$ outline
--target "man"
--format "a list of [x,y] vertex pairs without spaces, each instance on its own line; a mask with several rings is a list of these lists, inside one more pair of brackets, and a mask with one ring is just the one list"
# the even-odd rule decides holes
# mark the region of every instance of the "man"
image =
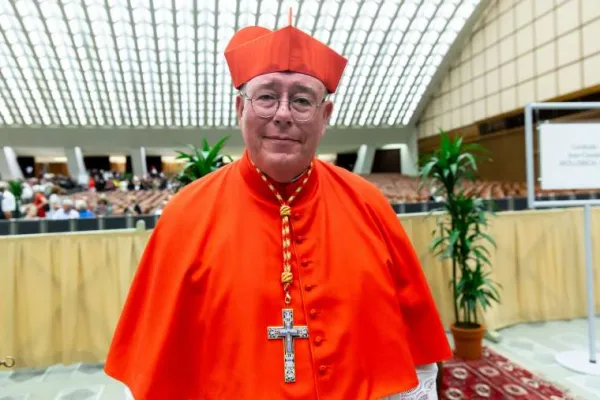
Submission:
[[15,217],[15,213],[17,208],[16,199],[14,195],[10,192],[8,182],[0,182],[0,213],[2,214],[2,218],[7,220]]
[[[120,319],[105,366],[106,373],[127,384],[136,399],[381,399],[435,398],[435,362],[450,358],[451,352],[438,314],[415,252],[392,209],[378,189],[356,175],[314,159],[316,150],[334,106],[326,95],[335,91],[347,61],[342,56],[292,26],[273,32],[256,26],[237,32],[225,51],[234,86],[241,90],[235,105],[246,148],[243,158],[187,186],[170,201],[149,240]],[[432,370],[430,381],[419,386],[417,369]]]
[[57,193],[52,193],[49,198],[49,202],[50,206],[49,210],[46,216],[49,219],[55,219],[55,215],[61,210],[61,202],[60,198]]
[[96,210],[96,215],[106,217],[111,215],[112,213],[112,207],[109,203],[106,193],[101,193],[98,200]]
[[94,213],[90,210],[86,199],[77,199],[75,202],[75,208],[78,214],[80,219],[89,219],[94,218],[96,217]]
[[66,198],[62,200],[62,208],[56,210],[52,215],[53,220],[76,219],[80,218],[79,214],[73,207],[73,202],[70,198]]
[[49,204],[44,192],[44,187],[40,185],[33,185],[33,203],[36,209],[36,216],[40,218],[46,218],[46,208],[48,204]]

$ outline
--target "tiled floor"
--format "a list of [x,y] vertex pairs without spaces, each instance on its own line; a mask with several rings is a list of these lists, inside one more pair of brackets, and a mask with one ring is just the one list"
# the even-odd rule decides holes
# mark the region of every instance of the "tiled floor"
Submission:
[[[545,323],[523,324],[500,330],[501,338],[500,343],[488,343],[486,344],[506,357],[562,388],[568,390],[570,394],[584,400],[600,399],[600,376],[583,375],[564,368],[556,362],[555,357],[557,353],[571,350],[582,350],[589,353],[588,326],[586,318],[569,321],[558,321]],[[600,352],[600,318],[596,317],[596,342],[597,352]]]
[[[569,390],[571,394],[585,400],[600,399],[600,376],[595,377],[582,375],[567,370],[557,364],[554,358],[557,353],[565,350],[576,349],[587,350],[587,324],[585,320],[566,321],[518,325],[501,330],[501,343],[485,343],[505,356],[562,387]],[[56,366],[43,370],[22,370],[0,373],[0,400],[133,400],[126,388],[103,373],[101,365],[73,365],[69,366]],[[600,350],[600,335],[597,342]],[[600,317],[596,321],[600,324]]]

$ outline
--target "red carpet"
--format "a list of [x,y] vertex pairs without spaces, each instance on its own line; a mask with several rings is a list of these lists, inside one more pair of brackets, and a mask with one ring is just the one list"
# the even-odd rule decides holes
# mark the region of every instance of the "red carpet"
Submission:
[[563,391],[536,376],[530,372],[511,362],[488,348],[484,348],[484,353],[482,359],[477,361],[465,361],[454,359],[443,364],[443,382],[442,399],[454,400],[497,399],[514,399],[551,400],[574,399]]

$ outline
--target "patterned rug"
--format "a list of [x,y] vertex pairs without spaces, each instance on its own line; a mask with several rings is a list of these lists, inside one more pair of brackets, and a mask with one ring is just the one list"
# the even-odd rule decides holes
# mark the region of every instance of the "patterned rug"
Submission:
[[559,389],[550,383],[543,380],[484,346],[482,359],[475,361],[466,361],[454,359],[443,364],[443,372],[442,399],[453,400],[470,400],[483,399],[488,400],[507,399],[556,400],[573,400],[565,391]]

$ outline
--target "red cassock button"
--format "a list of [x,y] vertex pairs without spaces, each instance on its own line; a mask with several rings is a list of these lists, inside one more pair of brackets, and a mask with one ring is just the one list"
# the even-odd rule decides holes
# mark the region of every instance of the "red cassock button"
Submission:
[[315,309],[311,309],[310,312],[309,311],[311,317],[314,318],[317,316],[317,310]]
[[296,239],[296,243],[300,243],[299,244],[304,242],[305,238],[304,236],[297,236]]
[[314,285],[310,284],[308,284],[304,286],[305,290],[307,291],[311,291],[313,289]]
[[305,259],[301,261],[301,265],[304,267],[308,267],[308,266],[310,263],[310,261]]
[[319,366],[319,372],[321,375],[325,374],[325,373],[327,369],[328,368],[324,365],[320,365],[322,366]]
[[301,214],[299,213],[294,213],[293,216],[296,221],[299,220],[300,220],[301,216]]
[[323,338],[321,336],[317,336],[315,339],[315,343],[318,347],[323,341]]

